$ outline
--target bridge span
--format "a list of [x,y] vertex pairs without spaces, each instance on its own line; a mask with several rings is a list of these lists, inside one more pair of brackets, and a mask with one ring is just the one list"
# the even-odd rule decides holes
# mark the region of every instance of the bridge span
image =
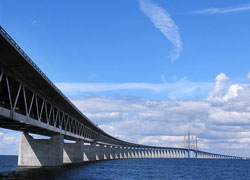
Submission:
[[[18,166],[60,166],[66,163],[78,163],[86,161],[92,161],[113,159],[138,158],[203,158],[226,159],[242,159],[241,157],[210,153],[193,149],[165,147],[151,146],[127,142],[116,138],[100,129],[72,104],[68,98],[60,91],[28,56],[16,43],[0,25],[0,127],[19,131],[23,132],[20,138]],[[34,139],[29,133],[48,136],[51,139]],[[65,143],[63,139],[73,140],[76,143]]]

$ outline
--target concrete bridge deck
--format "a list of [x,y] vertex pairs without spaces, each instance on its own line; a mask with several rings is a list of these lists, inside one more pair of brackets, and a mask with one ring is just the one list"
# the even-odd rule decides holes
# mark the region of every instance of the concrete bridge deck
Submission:
[[[0,29],[0,127],[24,132],[21,137],[19,152],[19,166],[56,166],[61,165],[65,162],[76,162],[123,158],[163,158],[185,158],[190,156],[190,152],[194,153],[193,157],[202,158],[217,158],[238,159],[241,157],[223,155],[200,151],[192,149],[164,147],[149,146],[127,142],[116,138],[100,129],[72,104],[68,98],[59,90],[8,34],[1,26]],[[51,136],[51,139],[45,140],[38,140],[31,137],[29,133]],[[64,139],[74,140],[77,143],[64,143]],[[88,146],[83,144],[89,143]]]

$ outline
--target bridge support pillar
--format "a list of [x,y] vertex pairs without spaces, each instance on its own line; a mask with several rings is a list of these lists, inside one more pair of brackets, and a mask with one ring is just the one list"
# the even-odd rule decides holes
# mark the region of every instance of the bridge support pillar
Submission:
[[125,159],[129,158],[128,157],[128,147],[123,147],[123,152],[124,150],[123,157]]
[[104,160],[105,156],[104,158],[104,145],[100,144],[100,145],[96,147],[96,157],[97,155],[96,160]]
[[128,149],[127,147],[128,157],[128,158],[132,158],[132,150],[130,146]]
[[116,146],[118,147],[115,147],[115,158],[113,159],[120,159],[121,154],[119,153],[121,153],[121,149],[120,146]]
[[145,158],[149,158],[149,150],[147,149],[145,149]]
[[110,160],[110,146],[105,145],[104,148],[104,160]]
[[110,146],[110,159],[116,159],[116,147],[114,146]]
[[96,143],[92,143],[89,145],[84,145],[84,161],[96,161]]
[[124,151],[123,147],[119,147],[119,157],[118,155],[119,159],[123,159],[124,157]]
[[64,136],[59,134],[53,136],[49,139],[35,139],[27,133],[22,133],[21,135],[19,148],[18,165],[19,166],[35,167],[50,166],[62,166],[63,164],[63,152],[64,140]]
[[84,152],[84,141],[82,140],[78,140],[74,143],[64,143],[63,160],[64,163],[79,163],[83,162]]

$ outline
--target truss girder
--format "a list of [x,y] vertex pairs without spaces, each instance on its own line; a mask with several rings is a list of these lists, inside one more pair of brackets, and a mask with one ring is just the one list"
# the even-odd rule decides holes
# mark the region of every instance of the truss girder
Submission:
[[[10,113],[6,116],[6,113],[5,113],[5,118],[13,121],[23,122],[23,128],[27,122],[33,121],[35,125],[41,128],[48,127],[45,129],[52,129],[59,133],[64,134],[73,138],[83,139],[89,141],[94,141],[96,132],[95,132],[68,114],[64,111],[54,105],[50,102],[44,97],[38,94],[19,82],[13,78],[1,68],[0,75],[0,112],[8,112]],[[21,127],[20,125],[20,130],[24,130]],[[21,117],[20,119],[17,117]]]

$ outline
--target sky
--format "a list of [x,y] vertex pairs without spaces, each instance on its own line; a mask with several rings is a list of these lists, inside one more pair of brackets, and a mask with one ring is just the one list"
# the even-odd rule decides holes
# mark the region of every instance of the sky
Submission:
[[[21,1],[15,0],[0,0],[0,24],[41,69],[72,102],[88,117],[101,128],[114,136],[127,141],[150,145],[157,145],[175,147],[183,147],[183,135],[189,131],[193,135],[198,135],[198,148],[205,151],[242,156],[250,156],[250,35],[250,1],[244,0],[174,0],[108,0],[104,1],[96,0],[51,1],[47,0],[40,1],[28,0]],[[20,133],[0,128],[0,154],[17,154]]]

